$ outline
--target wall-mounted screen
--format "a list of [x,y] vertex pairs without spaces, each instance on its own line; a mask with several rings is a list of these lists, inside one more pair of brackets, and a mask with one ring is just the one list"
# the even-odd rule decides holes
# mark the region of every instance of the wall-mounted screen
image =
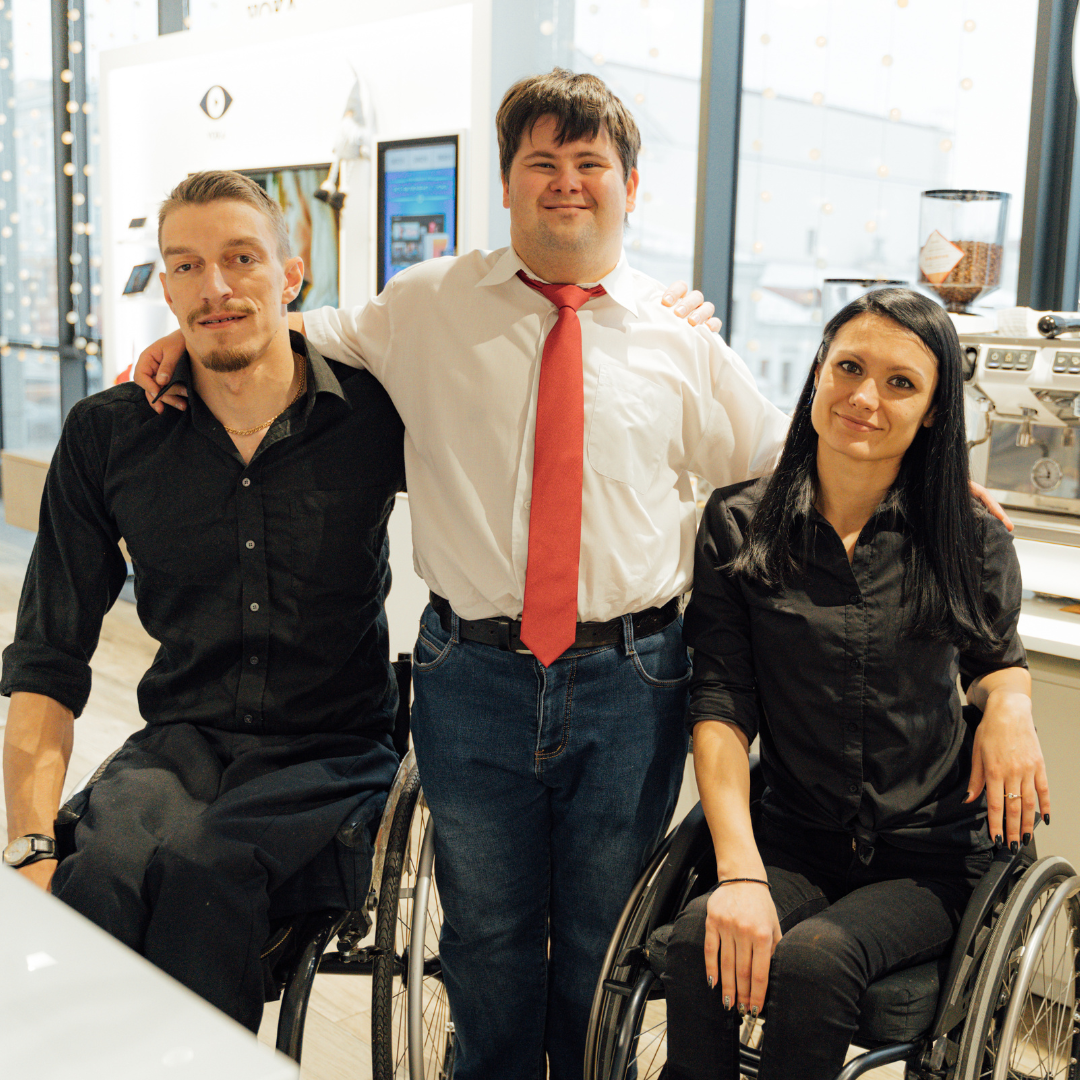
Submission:
[[151,262],[135,265],[131,270],[123,291],[124,296],[144,292],[149,282],[156,263]]
[[304,282],[298,297],[289,304],[289,310],[304,311],[324,306],[339,306],[339,243],[340,213],[332,205],[316,196],[330,169],[330,163],[309,165],[238,170],[258,183],[282,208],[289,230],[292,253],[301,257],[304,264]]
[[458,242],[459,144],[457,135],[380,142],[378,148],[378,235],[377,290],[381,291],[389,279],[403,269],[430,258],[456,254]]

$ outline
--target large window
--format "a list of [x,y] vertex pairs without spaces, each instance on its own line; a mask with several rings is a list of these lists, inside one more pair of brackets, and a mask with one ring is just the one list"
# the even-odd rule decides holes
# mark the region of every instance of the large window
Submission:
[[990,189],[1011,194],[1000,288],[983,298],[990,307],[1015,305],[1038,0],[751,0],[747,0],[737,210],[732,345],[747,361],[763,389],[784,409],[792,405],[821,335],[823,283],[834,278],[886,278],[918,283],[917,254],[925,240],[920,231],[920,192],[936,188]]

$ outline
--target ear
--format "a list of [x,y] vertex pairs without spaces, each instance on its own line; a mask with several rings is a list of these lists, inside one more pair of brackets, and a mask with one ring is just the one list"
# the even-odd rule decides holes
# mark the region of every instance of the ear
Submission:
[[510,208],[510,198],[508,181],[506,176],[502,176],[501,178],[503,194],[502,204],[504,208]]
[[627,191],[626,212],[630,212],[634,210],[636,203],[636,194],[639,183],[639,174],[637,168],[632,168],[626,185]]
[[282,303],[286,305],[298,296],[303,285],[304,275],[304,266],[303,261],[299,256],[295,256],[286,261],[284,268],[286,286],[282,295]]
[[925,416],[922,422],[922,426],[928,428],[933,426],[935,422],[935,417],[936,409],[932,407]]
[[167,283],[166,274],[163,272],[159,272],[159,277],[163,290],[164,297],[171,311],[175,314],[173,307],[173,304]]
[[818,387],[822,368],[822,363],[820,360],[815,364],[814,373],[814,384],[815,390]]

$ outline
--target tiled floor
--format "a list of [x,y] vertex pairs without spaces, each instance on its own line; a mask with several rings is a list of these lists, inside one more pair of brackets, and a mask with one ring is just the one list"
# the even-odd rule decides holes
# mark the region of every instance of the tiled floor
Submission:
[[[106,618],[99,647],[93,661],[93,688],[87,709],[76,725],[76,735],[67,787],[72,787],[141,724],[134,694],[139,679],[152,660],[157,645],[139,625],[134,605],[120,600]],[[305,1080],[367,1080],[371,1075],[370,1036],[370,980],[363,976],[322,976],[316,980],[306,1024],[302,1075]],[[0,506],[0,649],[12,640],[21,583],[34,538],[30,534],[3,524]],[[267,1007],[259,1039],[273,1045],[278,1012],[276,1004]],[[866,1075],[879,1080],[903,1077],[899,1066],[890,1066]],[[0,697],[0,731],[7,717],[7,699]],[[6,836],[6,816],[0,801],[0,823]],[[685,801],[693,803],[693,792],[688,787]]]

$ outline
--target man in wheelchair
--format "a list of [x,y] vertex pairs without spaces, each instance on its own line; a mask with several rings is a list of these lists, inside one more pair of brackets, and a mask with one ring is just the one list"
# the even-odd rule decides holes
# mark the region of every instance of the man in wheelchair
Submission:
[[[46,481],[38,537],[26,576],[14,642],[4,651],[1,692],[12,697],[5,736],[4,771],[10,840],[3,859],[253,1031],[259,1025],[264,995],[260,955],[273,917],[324,907],[356,908],[368,890],[372,835],[398,762],[390,740],[399,696],[389,660],[384,600],[390,584],[386,524],[404,476],[402,425],[385,392],[370,375],[327,361],[286,323],[286,306],[302,285],[303,265],[290,254],[281,211],[254,182],[235,173],[199,173],[180,183],[161,207],[159,225],[165,296],[183,331],[187,351],[172,378],[187,387],[189,408],[154,413],[135,384],[117,386],[79,402],[68,416]],[[54,828],[77,718],[87,702],[100,626],[128,575],[121,537],[133,563],[139,617],[161,648],[138,688],[145,727],[131,736],[95,779],[74,834],[74,851],[58,864]]]

